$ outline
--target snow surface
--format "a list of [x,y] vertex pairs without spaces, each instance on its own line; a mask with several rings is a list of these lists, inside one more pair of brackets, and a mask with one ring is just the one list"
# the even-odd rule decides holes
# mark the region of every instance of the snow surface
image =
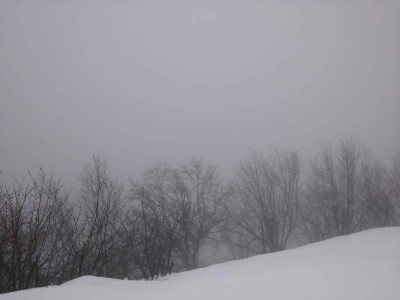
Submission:
[[167,300],[224,299],[286,299],[307,300],[320,299],[383,300],[387,299],[400,300],[400,227],[370,230],[347,236],[334,238],[329,240],[274,254],[261,255],[243,260],[230,262],[188,272],[184,272],[166,277],[161,280],[149,282],[109,279],[90,276],[85,276],[68,282],[60,286],[33,289],[0,295],[0,300],[43,300],[50,299],[65,300],[94,299],[98,300],[109,299],[113,300],[126,299],[144,300],[159,299]]

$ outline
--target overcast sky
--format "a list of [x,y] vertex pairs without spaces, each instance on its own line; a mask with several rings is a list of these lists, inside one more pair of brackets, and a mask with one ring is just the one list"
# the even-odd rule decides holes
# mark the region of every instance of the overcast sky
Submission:
[[380,156],[400,146],[400,1],[347,1],[343,0],[221,1],[110,0],[32,1],[0,0],[0,160],[1,180],[6,181],[42,166],[72,184],[80,172],[83,164],[90,161],[93,154],[99,154],[108,160],[113,173],[124,181],[131,175],[137,177],[155,161],[166,160],[172,164],[185,162],[196,156],[216,165],[227,175],[237,160],[244,159],[251,148],[268,153],[271,146],[287,147],[296,146],[303,155],[317,147],[320,139],[334,142],[342,136],[352,137],[366,144]]

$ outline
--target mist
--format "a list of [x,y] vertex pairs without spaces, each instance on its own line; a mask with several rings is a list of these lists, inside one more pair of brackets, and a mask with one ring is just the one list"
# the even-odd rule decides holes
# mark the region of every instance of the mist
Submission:
[[197,157],[218,166],[222,173],[229,176],[236,162],[246,156],[251,148],[268,153],[272,146],[295,147],[305,156],[316,149],[322,139],[334,143],[342,137],[351,137],[364,143],[379,156],[384,156],[400,147],[400,1],[88,1],[0,1],[0,180],[9,182],[31,170],[42,168],[59,176],[68,184],[74,184],[82,166],[95,154],[107,159],[113,173],[124,181],[130,176],[137,177],[155,161],[167,161],[175,165]]

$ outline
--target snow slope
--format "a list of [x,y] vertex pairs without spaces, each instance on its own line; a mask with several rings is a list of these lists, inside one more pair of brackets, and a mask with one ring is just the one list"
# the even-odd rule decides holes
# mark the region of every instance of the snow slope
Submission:
[[43,300],[50,299],[65,300],[94,299],[98,300],[109,299],[113,300],[126,299],[144,300],[161,299],[165,300],[226,299],[284,299],[309,300],[334,299],[369,300],[400,299],[400,227],[370,230],[347,236],[337,238],[274,254],[261,255],[243,260],[226,263],[170,276],[165,279],[151,282],[119,280],[87,276],[76,279],[57,287],[40,288],[0,295],[0,300]]

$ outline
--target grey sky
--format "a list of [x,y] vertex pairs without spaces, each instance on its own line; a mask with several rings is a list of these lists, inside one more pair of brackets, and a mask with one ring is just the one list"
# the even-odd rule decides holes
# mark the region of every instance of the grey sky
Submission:
[[25,170],[41,167],[54,172],[71,184],[79,174],[82,165],[90,160],[93,154],[100,154],[108,160],[114,174],[124,180],[130,175],[139,176],[143,170],[157,160],[165,160],[171,163],[184,162],[195,156],[219,166],[223,173],[228,173],[236,161],[245,158],[250,148],[266,151],[272,146],[295,146],[303,153],[316,148],[320,138],[334,142],[341,136],[352,136],[366,144],[380,156],[400,145],[400,1],[191,1],[115,1],[32,1],[0,0],[0,160],[1,180],[7,180],[24,174]]

